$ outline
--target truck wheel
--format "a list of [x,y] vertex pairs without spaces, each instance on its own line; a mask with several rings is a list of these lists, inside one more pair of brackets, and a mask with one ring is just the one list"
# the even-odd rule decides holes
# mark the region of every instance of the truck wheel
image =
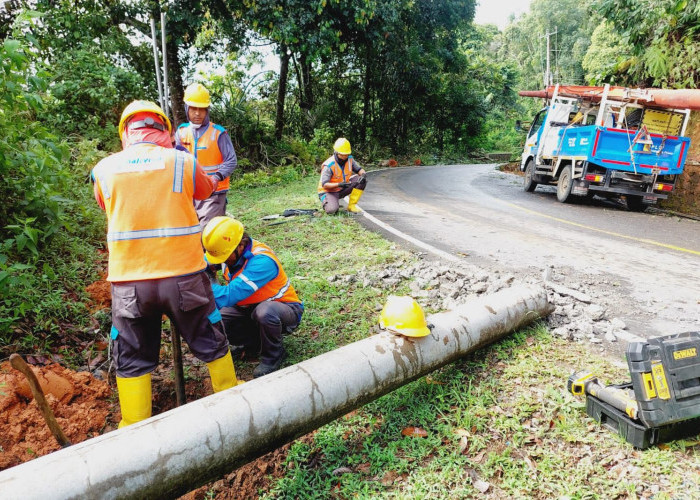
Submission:
[[573,184],[572,173],[572,168],[570,165],[566,165],[560,174],[557,185],[557,198],[559,202],[565,203],[569,202],[572,197],[571,192]]
[[534,161],[531,159],[529,159],[526,164],[524,178],[523,190],[526,192],[533,192],[538,184],[534,179],[535,176],[534,171]]
[[648,205],[643,202],[643,196],[626,195],[626,201],[627,207],[629,211],[637,212],[641,212],[645,211]]

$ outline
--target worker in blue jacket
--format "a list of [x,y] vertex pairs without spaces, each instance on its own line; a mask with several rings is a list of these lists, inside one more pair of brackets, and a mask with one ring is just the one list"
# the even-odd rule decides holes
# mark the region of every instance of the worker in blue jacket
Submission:
[[304,310],[303,305],[276,255],[267,245],[249,237],[240,222],[230,217],[215,217],[205,227],[202,238],[207,260],[212,265],[220,264],[226,285],[212,284],[216,304],[221,310],[222,321],[234,355],[244,352],[248,355],[260,353],[260,364],[254,369],[253,376],[259,377],[279,369],[286,356],[282,341],[283,335],[296,329],[300,322]]

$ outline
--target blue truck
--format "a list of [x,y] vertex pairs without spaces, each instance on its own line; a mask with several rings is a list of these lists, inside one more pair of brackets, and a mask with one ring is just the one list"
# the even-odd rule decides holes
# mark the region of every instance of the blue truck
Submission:
[[624,197],[629,210],[640,211],[671,194],[684,168],[691,140],[684,136],[691,110],[663,108],[648,102],[643,91],[611,92],[608,86],[602,87],[600,93],[578,92],[576,87],[560,87],[556,86],[546,106],[537,113],[530,127],[522,155],[520,168],[524,173],[524,191],[533,192],[538,184],[557,185],[557,200],[566,203],[578,197]]

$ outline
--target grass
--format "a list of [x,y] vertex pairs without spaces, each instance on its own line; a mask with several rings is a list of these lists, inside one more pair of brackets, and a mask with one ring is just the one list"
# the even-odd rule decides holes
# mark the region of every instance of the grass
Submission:
[[[644,451],[636,450],[612,432],[601,428],[585,414],[585,402],[566,393],[566,379],[575,370],[588,369],[608,383],[625,381],[630,375],[615,364],[588,351],[586,346],[552,338],[544,326],[535,325],[407,385],[315,431],[312,435],[291,445],[281,477],[270,477],[271,487],[259,493],[265,498],[556,498],[586,499],[603,498],[688,498],[700,495],[698,468],[700,447],[696,441],[679,441]],[[269,244],[278,254],[305,304],[305,315],[299,330],[284,341],[290,353],[289,363],[298,362],[369,335],[378,318],[378,309],[390,293],[408,293],[405,282],[390,290],[328,280],[332,275],[348,275],[362,267],[378,271],[390,263],[415,261],[413,256],[360,226],[353,217],[342,212],[336,216],[294,217],[274,226],[260,218],[290,208],[320,208],[315,192],[315,177],[284,184],[231,193],[229,211],[243,221],[252,237]],[[426,437],[403,436],[402,431],[410,426],[425,430]]]

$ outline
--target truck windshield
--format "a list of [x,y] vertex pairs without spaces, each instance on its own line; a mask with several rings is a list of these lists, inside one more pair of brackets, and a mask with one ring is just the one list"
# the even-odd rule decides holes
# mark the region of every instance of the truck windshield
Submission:
[[532,136],[541,126],[543,124],[546,113],[546,109],[542,109],[544,110],[539,111],[535,117],[528,133],[528,137]]

